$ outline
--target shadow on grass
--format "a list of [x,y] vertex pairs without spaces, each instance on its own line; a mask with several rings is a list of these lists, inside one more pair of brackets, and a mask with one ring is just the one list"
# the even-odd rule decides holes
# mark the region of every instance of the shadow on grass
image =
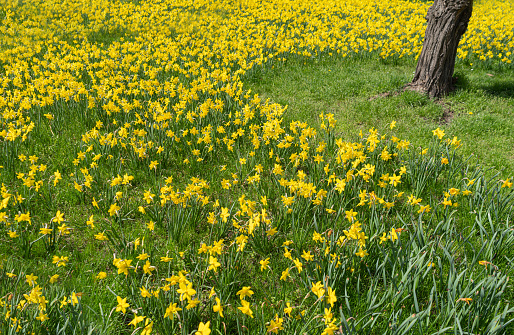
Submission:
[[479,88],[483,90],[485,92],[490,95],[506,98],[514,98],[514,81],[503,81],[499,82],[485,83],[479,86]]
[[475,73],[456,71],[453,78],[456,89],[456,91],[461,90],[472,90],[481,91],[488,95],[503,98],[514,98],[514,78],[508,74],[505,77],[503,73],[497,74],[492,74],[482,70]]

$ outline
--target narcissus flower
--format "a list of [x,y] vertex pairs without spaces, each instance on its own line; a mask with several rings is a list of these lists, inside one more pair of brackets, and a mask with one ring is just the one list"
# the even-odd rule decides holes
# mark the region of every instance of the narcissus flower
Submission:
[[318,283],[312,283],[312,286],[311,291],[319,298],[320,298],[325,294],[325,290],[321,281],[316,282]]
[[129,325],[134,325],[132,326],[137,327],[137,324],[142,321],[147,317],[145,316],[141,316],[135,315],[133,320],[130,323],[129,321]]
[[42,322],[43,322],[49,319],[50,318],[46,315],[48,314],[42,314],[44,313],[40,312],[39,316],[36,317],[36,319]]
[[52,222],[56,222],[60,224],[63,220],[64,222],[64,214],[59,211],[61,210],[58,210],[55,217],[52,220]]
[[127,298],[122,298],[119,296],[117,296],[117,300],[118,304],[116,308],[117,313],[118,312],[122,312],[124,314],[126,313],[126,309],[131,306],[126,302]]
[[165,318],[173,319],[174,314],[176,314],[183,309],[179,308],[181,307],[177,307],[177,303],[170,303],[166,310],[164,317]]
[[213,310],[214,312],[218,312],[221,317],[225,317],[223,315],[223,307],[222,307],[220,299],[217,297],[215,297],[216,304],[213,306]]
[[105,278],[107,277],[107,273],[102,271],[100,272],[99,272],[97,276],[95,278],[100,280]]
[[206,323],[200,322],[198,329],[195,333],[195,335],[210,335],[211,331],[209,327],[210,327],[210,321],[209,321]]
[[510,178],[509,178],[503,182],[501,188],[508,187],[506,188],[511,188],[513,184],[514,183],[510,181]]
[[99,233],[94,235],[95,239],[102,241],[108,240],[107,236],[105,236],[103,232],[101,232]]
[[214,270],[214,272],[217,272],[218,267],[222,266],[221,265],[218,261],[216,257],[209,256],[209,265],[208,270]]
[[243,300],[246,298],[244,297],[249,297],[255,293],[252,291],[250,286],[244,286],[243,288],[236,293],[236,295],[239,295],[241,300]]
[[444,130],[439,129],[441,128],[436,128],[438,129],[432,131],[434,136],[438,137],[438,139],[442,139],[443,138],[445,134]]
[[122,208],[120,207],[115,203],[113,205],[112,203],[109,209],[109,211],[108,211],[110,216],[113,216]]
[[38,277],[39,276],[35,276],[35,275],[31,273],[30,275],[25,275],[27,284],[31,285],[32,286],[37,285],[36,279],[37,281]]
[[261,270],[262,271],[263,271],[267,268],[269,264],[269,259],[271,258],[267,258],[263,260],[260,260]]
[[333,305],[337,300],[336,294],[334,290],[330,287],[328,287],[327,290],[326,302],[331,305],[332,308],[333,306]]
[[278,331],[284,329],[283,325],[283,318],[279,318],[277,314],[276,314],[274,319],[269,322],[270,324],[266,326],[267,330],[272,333],[278,334]]
[[284,270],[281,275],[280,280],[282,280],[286,281],[289,276],[289,268],[285,270]]
[[237,308],[242,312],[242,313],[251,317],[252,319],[253,317],[253,312],[250,307],[250,303],[244,300],[241,300],[241,302],[242,306]]

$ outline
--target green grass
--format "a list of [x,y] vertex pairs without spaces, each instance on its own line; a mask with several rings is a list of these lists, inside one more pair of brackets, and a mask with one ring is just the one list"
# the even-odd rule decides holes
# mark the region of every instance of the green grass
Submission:
[[[124,151],[105,148],[106,152],[127,160],[120,168],[107,160],[95,171],[94,190],[77,193],[71,183],[81,170],[72,163],[84,146],[79,147],[81,136],[96,123],[97,119],[79,120],[86,114],[84,106],[61,107],[53,112],[57,118],[51,129],[46,119],[41,119],[28,141],[19,147],[24,153],[37,155],[50,171],[60,170],[64,176],[50,201],[34,203],[31,208],[35,220],[48,222],[58,209],[64,212],[74,234],[62,237],[55,249],[48,250],[39,242],[27,257],[19,246],[13,248],[6,238],[0,241],[0,254],[10,255],[4,263],[5,271],[16,271],[20,276],[19,289],[4,277],[6,290],[24,292],[24,273],[37,273],[39,283],[52,288],[44,293],[54,298],[51,313],[57,313],[60,300],[72,292],[82,292],[83,314],[70,309],[65,316],[83,315],[74,324],[96,327],[105,333],[131,334],[133,314],[110,313],[116,306],[116,295],[128,297],[132,307],[156,320],[156,329],[180,329],[175,326],[166,328],[159,323],[167,306],[160,301],[140,297],[140,287],[157,288],[165,278],[186,268],[196,280],[195,288],[204,301],[197,312],[186,314],[189,333],[201,321],[212,320],[212,327],[228,334],[265,333],[264,324],[284,309],[287,302],[304,310],[310,323],[290,318],[285,332],[321,332],[323,327],[314,323],[323,312],[323,301],[317,302],[310,290],[312,283],[325,278],[338,293],[338,302],[333,312],[347,333],[363,332],[373,334],[408,330],[409,320],[416,320],[413,333],[433,333],[455,325],[446,316],[467,323],[466,314],[485,315],[474,329],[486,329],[493,315],[493,306],[500,306],[512,318],[513,289],[504,279],[512,274],[514,236],[512,232],[512,194],[500,190],[496,170],[504,169],[502,176],[512,175],[513,126],[507,122],[513,101],[509,86],[510,74],[499,72],[481,81],[481,76],[492,71],[459,69],[458,90],[437,102],[415,92],[401,90],[412,74],[414,64],[407,62],[385,62],[368,59],[343,60],[335,58],[303,61],[293,57],[288,63],[248,77],[245,85],[264,98],[289,106],[282,125],[286,130],[290,121],[297,120],[317,128],[319,133],[311,142],[313,150],[320,141],[328,142],[325,158],[339,175],[345,175],[345,167],[334,164],[336,148],[334,138],[359,141],[357,134],[373,127],[411,142],[412,147],[432,148],[427,156],[420,157],[416,148],[410,155],[396,149],[389,137],[384,139],[375,153],[368,153],[367,162],[376,164],[377,170],[372,183],[357,182],[340,194],[332,190],[324,206],[338,209],[338,214],[330,216],[299,197],[290,215],[281,204],[281,196],[288,192],[271,172],[277,160],[267,157],[271,147],[280,157],[288,178],[292,180],[300,169],[308,173],[307,179],[325,188],[324,168],[309,159],[297,168],[288,163],[292,149],[280,149],[275,142],[258,150],[255,158],[247,154],[253,149],[246,138],[239,141],[233,152],[223,150],[204,164],[185,166],[180,163],[188,154],[186,144],[173,152],[168,162],[162,161],[155,172],[148,169],[148,161],[131,160]],[[269,202],[267,208],[279,233],[270,239],[262,226],[250,240],[244,252],[239,253],[229,246],[219,259],[223,266],[216,274],[205,270],[206,257],[197,254],[201,243],[211,243],[222,238],[230,245],[240,233],[229,224],[213,226],[206,221],[214,198],[235,213],[239,208],[237,200],[241,194],[256,200],[265,194]],[[166,216],[156,221],[155,232],[144,228],[150,217],[136,211],[146,189],[158,194],[163,178],[173,174],[175,188],[182,189],[195,177],[207,179],[211,188],[206,193],[213,198],[208,208],[150,205],[156,215],[170,210],[192,217]],[[394,211],[368,205],[358,207],[358,193],[362,188],[382,192],[376,185],[381,174],[398,173],[400,166],[407,166],[409,172],[397,189],[407,194],[398,199]],[[334,249],[336,239],[350,224],[344,217],[344,210],[357,209],[366,235],[368,256],[362,260],[355,257],[355,244]],[[480,180],[469,199],[459,197],[460,207],[456,211],[441,208],[442,194],[451,187],[462,188],[463,178]],[[279,273],[293,264],[283,256],[285,240],[292,240],[293,259],[300,258],[304,249],[319,253],[316,262],[305,262],[302,274],[292,267],[290,281],[278,281]],[[436,142],[431,131],[438,127],[444,129],[448,137],[457,136],[464,145],[446,168],[438,159],[447,147]],[[158,268],[159,277],[141,275],[143,263],[134,258],[144,249],[135,250],[133,240],[142,236],[147,241],[144,248]],[[236,292],[244,286],[251,286],[256,293],[252,298],[255,319],[241,317]],[[124,208],[133,210],[118,217],[106,214],[115,190],[122,190],[127,201]],[[113,256],[133,259],[137,271],[128,276],[118,275],[112,263]],[[421,218],[403,199],[412,192],[434,209]],[[320,130],[319,113],[333,113],[338,121],[334,135]],[[212,299],[205,299],[211,287],[215,287],[225,309],[224,320],[212,313]],[[243,181],[257,163],[265,165],[260,187],[252,187]],[[393,227],[407,230],[396,243],[379,244],[380,235]],[[95,215],[96,232],[109,231],[110,241],[97,242],[85,222],[91,214]],[[321,256],[327,245],[341,254],[342,267],[336,268]],[[108,183],[119,173],[133,175],[131,186],[112,188]],[[69,256],[72,261],[64,268],[57,268],[48,261],[54,255]],[[233,172],[242,181],[227,191],[220,187],[221,178],[231,178]],[[387,163],[377,157],[385,145],[400,156]],[[322,246],[312,241],[313,231],[335,234]],[[465,162],[465,157],[473,153],[488,170],[486,179],[474,166],[475,159]],[[260,271],[259,261],[270,257],[273,271]],[[168,266],[157,262],[167,251],[175,260]],[[97,211],[90,205],[92,196],[105,201]],[[62,276],[55,286],[48,285],[48,278],[56,272]],[[492,261],[497,268],[485,268],[477,263],[481,260]],[[106,118],[103,130],[112,131],[117,128]],[[94,279],[99,271],[107,271],[108,279]],[[27,169],[28,164],[17,162],[16,172]],[[500,302],[490,294],[503,289]],[[227,171],[213,173],[221,164],[227,165]],[[472,306],[458,299],[474,297]],[[243,168],[238,161],[242,156],[249,160]],[[484,286],[484,297],[472,295]],[[391,132],[388,127],[394,119],[398,126]],[[393,190],[380,195],[391,200]],[[53,326],[63,319],[52,316]],[[430,176],[428,170],[435,166],[435,172]],[[299,316],[299,308],[292,314]]]
[[[135,122],[134,112],[107,116],[99,106],[92,113],[84,103],[59,102],[43,110],[30,110],[37,127],[17,149],[27,155],[37,155],[48,170],[44,176],[45,186],[52,185],[52,173],[59,169],[64,179],[55,187],[49,186],[45,202],[36,196],[33,202],[9,209],[12,215],[30,210],[35,224],[49,222],[57,210],[62,211],[73,233],[62,237],[53,250],[38,242],[27,256],[24,249],[7,237],[8,226],[0,226],[0,299],[4,299],[14,292],[13,304],[31,289],[25,282],[25,274],[35,273],[49,303],[50,322],[43,324],[28,315],[25,329],[48,333],[72,319],[63,333],[82,332],[76,327],[95,327],[95,334],[133,334],[139,332],[128,324],[137,312],[155,320],[154,333],[194,334],[199,322],[211,321],[212,334],[267,334],[265,326],[277,314],[285,319],[283,334],[320,334],[325,327],[321,317],[328,304],[314,296],[311,285],[319,280],[337,291],[337,302],[332,310],[344,334],[404,334],[459,333],[458,328],[502,335],[514,331],[513,324],[495,333],[489,329],[495,318],[503,323],[513,321],[514,288],[507,278],[514,275],[513,193],[498,182],[514,174],[514,74],[499,67],[471,69],[470,65],[456,64],[457,91],[437,101],[402,88],[413,78],[414,60],[377,60],[367,55],[345,59],[323,56],[309,60],[290,55],[285,63],[271,61],[263,68],[255,68],[244,78],[245,89],[288,107],[281,126],[287,134],[291,120],[303,122],[317,129],[319,134],[309,141],[311,155],[320,141],[328,142],[324,160],[338,177],[343,179],[351,164],[337,164],[335,138],[364,144],[370,127],[386,135],[375,152],[366,152],[366,162],[378,168],[370,183],[357,179],[342,192],[335,191],[322,167],[310,158],[296,167],[290,162],[289,155],[300,150],[296,134],[292,148],[282,148],[284,135],[254,149],[248,136],[237,138],[233,152],[221,145],[201,163],[183,164],[184,158],[191,158],[189,140],[194,143],[195,137],[166,142],[166,160],[153,152],[141,161],[134,153],[92,142],[94,152],[125,160],[124,165],[103,159],[98,169],[89,169],[94,176],[93,189],[77,193],[72,182],[91,161],[73,165],[78,152],[87,150],[80,138],[100,120],[105,122],[100,134],[115,133],[124,122]],[[295,180],[300,170],[306,173],[306,181],[330,191],[320,208],[298,195],[291,214],[287,213],[280,196],[294,194],[271,172],[277,162],[283,165],[286,179]],[[159,191],[167,176],[173,176],[172,188],[182,193],[193,177],[207,179],[209,202],[205,207],[197,204],[159,206]],[[141,297],[140,288],[156,289],[181,270],[187,270],[202,304],[188,312],[173,288],[168,296],[161,290],[161,300]],[[248,215],[236,215],[241,194],[256,202],[257,212],[265,207],[272,222],[268,228],[263,223],[249,239],[244,251],[236,251],[235,239],[243,235],[232,223],[248,224]],[[351,224],[343,217],[348,209],[356,209],[364,228],[368,257],[356,257],[356,240],[341,246],[335,242]],[[224,113],[208,116],[203,122],[216,126],[230,123],[249,100],[219,92],[212,96],[226,102]],[[0,180],[13,192],[27,191],[14,173],[27,172],[29,164],[16,159],[11,170],[3,170]],[[202,243],[210,244],[224,238],[225,247],[217,259],[223,264],[216,272],[207,269],[208,255],[197,253]],[[466,188],[466,180],[476,178],[471,196],[454,196],[460,207],[442,208],[443,194],[451,187]],[[255,318],[245,316],[236,308],[242,305],[235,292],[248,285],[256,292],[250,299]],[[290,248],[293,259],[300,259],[304,249],[316,254],[315,262],[304,262],[300,273],[284,255],[284,241],[294,241]],[[363,188],[397,204],[390,210],[371,202],[360,207],[358,195]],[[435,140],[431,130],[443,128],[447,138],[457,137],[463,143],[457,154]],[[123,29],[110,34],[103,30],[89,36],[91,40],[106,47],[127,34]],[[404,165],[408,170],[398,187],[378,188],[380,175],[397,174]],[[334,135],[320,130],[319,113],[334,113],[337,123]],[[211,225],[206,218],[211,210],[219,217],[219,206],[229,208],[231,217],[226,224]],[[132,259],[135,267],[127,276],[117,273],[113,257]],[[107,213],[115,191],[123,191],[121,215],[111,216]],[[412,193],[433,209],[422,216],[405,199]],[[143,275],[143,262],[135,258],[144,250],[158,270],[151,275]],[[60,301],[73,292],[82,293],[81,306],[60,308]],[[179,303],[184,311],[172,321],[162,317],[170,301]],[[224,305],[224,319],[212,311],[213,298],[207,297],[213,287]],[[260,162],[264,166],[260,184],[253,185],[245,180]],[[130,185],[110,187],[110,181],[118,174],[135,176]],[[411,142],[411,153],[397,149],[390,138],[391,134]],[[132,306],[126,314],[115,312],[117,296],[126,297]],[[404,230],[397,241],[379,242],[381,235],[395,228]],[[70,264],[60,268],[50,262],[53,255],[70,256]],[[239,183],[227,191],[219,185],[222,178],[233,180],[232,173],[236,175]],[[341,266],[335,266],[323,252],[327,246],[340,257]],[[385,146],[398,156],[384,163],[378,156]],[[147,189],[156,194],[154,203],[147,205],[142,198]],[[295,307],[291,319],[282,313],[287,301]],[[111,239],[99,242],[92,235],[105,230]],[[328,239],[318,244],[311,239],[315,230]],[[270,257],[270,269],[261,272],[259,261]],[[286,281],[279,280],[280,272],[290,267],[291,277]],[[96,229],[92,231],[84,222],[94,213]],[[248,121],[260,131],[264,122],[262,117]],[[154,132],[143,139],[157,144],[160,132]],[[447,149],[451,163],[445,166],[438,162]],[[156,171],[148,168],[149,160],[162,159]],[[182,130],[193,126],[182,118],[175,127]],[[226,126],[228,137],[244,127]],[[48,284],[49,276],[61,274],[57,284]],[[151,118],[135,128],[150,130]],[[56,115],[52,123],[40,115],[47,112]],[[271,237],[265,234],[270,227],[277,227],[278,233]],[[99,210],[91,206],[92,196],[101,202]],[[108,273],[107,279],[94,279],[100,270]],[[15,331],[1,319],[0,330]],[[185,108],[194,110],[208,95]],[[429,154],[420,157],[418,148],[430,148]],[[145,228],[150,219],[155,221],[155,231]],[[159,262],[165,254],[174,258],[170,263]],[[135,238],[144,238],[144,242],[136,251]],[[137,211],[138,205],[147,206],[147,215]],[[3,274],[13,271],[19,276],[13,280]],[[0,305],[1,318],[6,314],[7,305]],[[491,261],[495,265],[479,265],[480,260]],[[268,205],[260,204],[262,195],[267,197]],[[392,120],[397,122],[395,130],[388,129]],[[239,158],[247,158],[247,165],[241,166]],[[186,87],[192,81],[181,75]],[[335,214],[328,214],[326,208],[336,208]],[[32,238],[40,236],[33,225]],[[473,298],[471,305],[460,299]],[[405,196],[394,198],[400,190]]]
[[412,60],[384,61],[361,57],[348,59],[328,57],[320,60],[309,60],[293,59],[269,69],[254,74],[246,79],[247,86],[263,97],[287,106],[286,119],[300,119],[314,125],[319,123],[318,114],[323,113],[333,113],[338,121],[336,131],[348,139],[360,130],[365,131],[373,127],[383,129],[393,121],[397,121],[396,136],[411,141],[413,146],[426,148],[432,137],[431,131],[439,127],[451,138],[455,136],[462,141],[462,155],[467,156],[473,155],[475,161],[495,171],[502,171],[505,176],[514,176],[514,74],[511,70],[476,68],[457,62],[455,74],[457,90],[438,100],[432,100],[422,94],[402,89],[412,79],[416,64]]

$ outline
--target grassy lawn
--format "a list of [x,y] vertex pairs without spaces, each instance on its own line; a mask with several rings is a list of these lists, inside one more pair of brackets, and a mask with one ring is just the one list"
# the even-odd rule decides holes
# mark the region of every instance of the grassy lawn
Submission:
[[329,57],[314,61],[293,59],[282,65],[255,74],[247,79],[247,86],[265,98],[289,107],[285,118],[304,120],[314,125],[319,124],[319,113],[333,113],[339,121],[336,130],[344,138],[349,138],[359,131],[365,131],[373,127],[382,129],[395,120],[398,137],[409,139],[414,147],[426,147],[432,138],[431,130],[440,127],[451,137],[455,136],[462,141],[462,155],[474,157],[470,160],[496,172],[501,171],[507,176],[514,175],[514,89],[514,73],[509,69],[474,68],[458,62],[455,70],[456,90],[448,96],[438,100],[432,100],[422,94],[402,89],[412,78],[416,64],[412,60],[389,62],[362,57],[351,59]]
[[221,0],[127,1],[0,1],[0,334],[213,334],[509,334],[514,332],[514,291],[510,279],[514,274],[514,79],[511,35],[514,27],[514,5],[502,1],[476,2],[477,14],[463,39],[455,73],[457,90],[437,101],[401,88],[411,80],[420,48],[428,1],[231,1]]

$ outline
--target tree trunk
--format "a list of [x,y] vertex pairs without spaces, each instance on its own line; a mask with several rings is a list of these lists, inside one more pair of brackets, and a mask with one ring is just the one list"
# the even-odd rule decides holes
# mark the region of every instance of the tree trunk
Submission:
[[433,4],[428,10],[426,18],[428,22],[427,26],[422,50],[419,57],[413,81],[409,85],[410,89],[426,93],[432,97],[439,97],[448,93],[453,89],[452,78],[457,50],[460,39],[466,30],[472,13],[473,0],[435,0]]

